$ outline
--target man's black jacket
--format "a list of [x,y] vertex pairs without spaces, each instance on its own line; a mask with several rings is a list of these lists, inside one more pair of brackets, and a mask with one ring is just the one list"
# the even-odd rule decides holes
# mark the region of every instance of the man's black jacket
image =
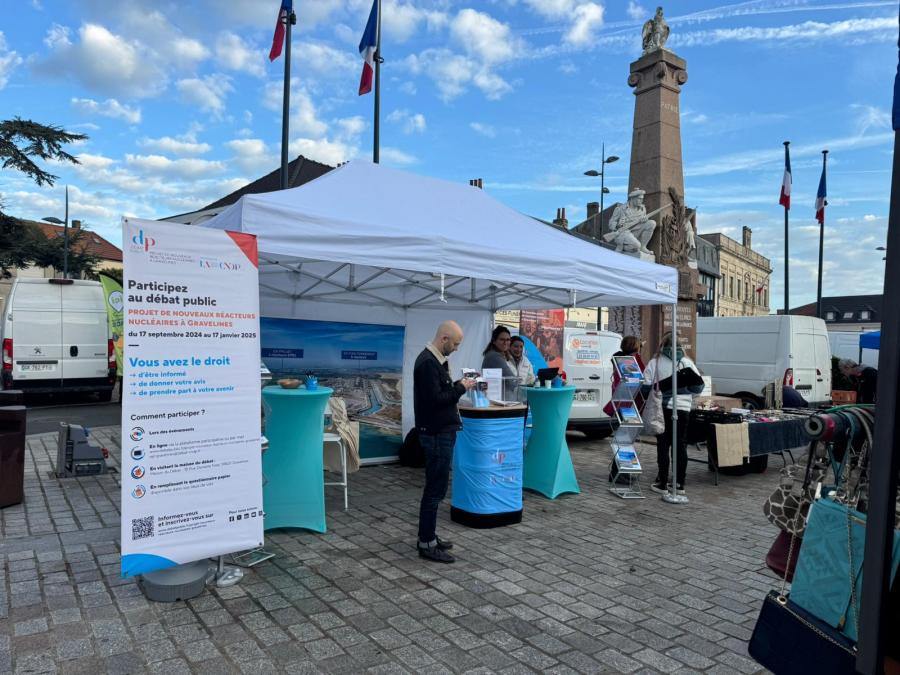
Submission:
[[414,368],[414,404],[415,424],[420,433],[433,434],[448,431],[458,430],[461,426],[457,408],[457,403],[466,390],[461,383],[454,383],[449,372],[449,365],[445,362],[442,366],[433,353],[427,348],[417,358]]

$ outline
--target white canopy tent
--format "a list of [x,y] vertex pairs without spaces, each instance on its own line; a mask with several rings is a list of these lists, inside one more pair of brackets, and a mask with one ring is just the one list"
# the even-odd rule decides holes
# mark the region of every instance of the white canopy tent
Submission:
[[677,272],[673,268],[646,262],[594,245],[511,209],[481,189],[409,173],[355,160],[301,187],[269,193],[248,195],[201,226],[254,234],[258,236],[261,314],[270,317],[405,325],[403,397],[403,432],[412,427],[412,363],[441,320],[455,319],[463,326],[467,337],[450,367],[480,367],[482,350],[490,332],[493,312],[502,309],[675,304],[677,297]]

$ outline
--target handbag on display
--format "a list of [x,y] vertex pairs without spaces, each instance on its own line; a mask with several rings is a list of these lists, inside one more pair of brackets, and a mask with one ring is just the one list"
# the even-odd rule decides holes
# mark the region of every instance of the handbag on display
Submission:
[[826,475],[828,466],[816,456],[813,445],[810,445],[810,452],[807,459],[807,464],[792,464],[781,469],[781,478],[779,484],[763,505],[763,513],[772,524],[787,533],[802,537],[806,526],[809,508],[815,497],[816,486]]
[[[794,603],[853,640],[857,640],[858,614],[858,599],[862,592],[862,572],[864,555],[866,515],[846,505],[824,496],[813,504],[803,540],[791,590],[791,597]],[[892,561],[889,577],[889,586],[893,582],[900,560],[900,534],[895,529],[892,544]]]
[[659,369],[657,359],[657,367],[655,368],[653,384],[645,400],[643,411],[644,432],[651,435],[659,435],[665,432],[665,425],[662,394],[660,390],[658,373]]
[[812,616],[782,593],[772,590],[765,598],[748,646],[748,654],[761,665],[776,675],[795,675],[799,673],[814,673],[818,675],[844,675],[855,672],[856,649],[852,641],[837,630]]

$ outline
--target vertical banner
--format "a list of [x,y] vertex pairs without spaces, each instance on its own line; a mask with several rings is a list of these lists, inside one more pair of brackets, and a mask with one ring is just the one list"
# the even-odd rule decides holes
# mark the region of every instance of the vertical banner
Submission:
[[122,576],[130,576],[262,545],[263,533],[261,455],[261,415],[258,271],[256,238],[250,235],[161,222],[125,219],[123,224],[124,260],[124,324],[125,346],[122,418],[122,498],[121,519]]
[[565,309],[552,309],[550,310],[522,310],[520,316],[520,323],[519,334],[530,339],[538,349],[549,367],[563,368],[563,360]]
[[114,343],[117,368],[117,372],[120,376],[123,372],[123,364],[122,360],[123,350],[123,296],[121,283],[112,278],[100,273],[99,278],[104,292],[110,337]]

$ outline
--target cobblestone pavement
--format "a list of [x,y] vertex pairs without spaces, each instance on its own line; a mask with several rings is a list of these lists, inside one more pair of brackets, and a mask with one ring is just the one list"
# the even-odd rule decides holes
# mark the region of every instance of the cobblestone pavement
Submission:
[[[277,557],[250,570],[238,586],[209,590],[188,602],[161,604],[147,602],[134,580],[119,578],[117,475],[56,481],[50,474],[56,435],[29,436],[25,504],[0,510],[0,673],[363,673],[529,673],[662,672],[755,673],[759,669],[745,651],[763,596],[774,583],[763,558],[776,533],[761,514],[762,502],[777,482],[778,458],[767,474],[721,478],[718,488],[702,463],[688,468],[689,506],[666,505],[650,492],[647,500],[624,501],[607,492],[608,446],[569,438],[582,493],[552,501],[527,492],[523,524],[491,530],[470,530],[450,522],[446,503],[440,514],[440,534],[455,541],[456,565],[428,564],[418,558],[413,546],[422,471],[393,466],[368,467],[351,476],[350,511],[343,512],[340,488],[328,488],[328,534],[294,530],[267,532],[266,545]],[[94,435],[118,457],[118,428],[94,429]],[[644,448],[644,463],[654,469],[653,448]]]

